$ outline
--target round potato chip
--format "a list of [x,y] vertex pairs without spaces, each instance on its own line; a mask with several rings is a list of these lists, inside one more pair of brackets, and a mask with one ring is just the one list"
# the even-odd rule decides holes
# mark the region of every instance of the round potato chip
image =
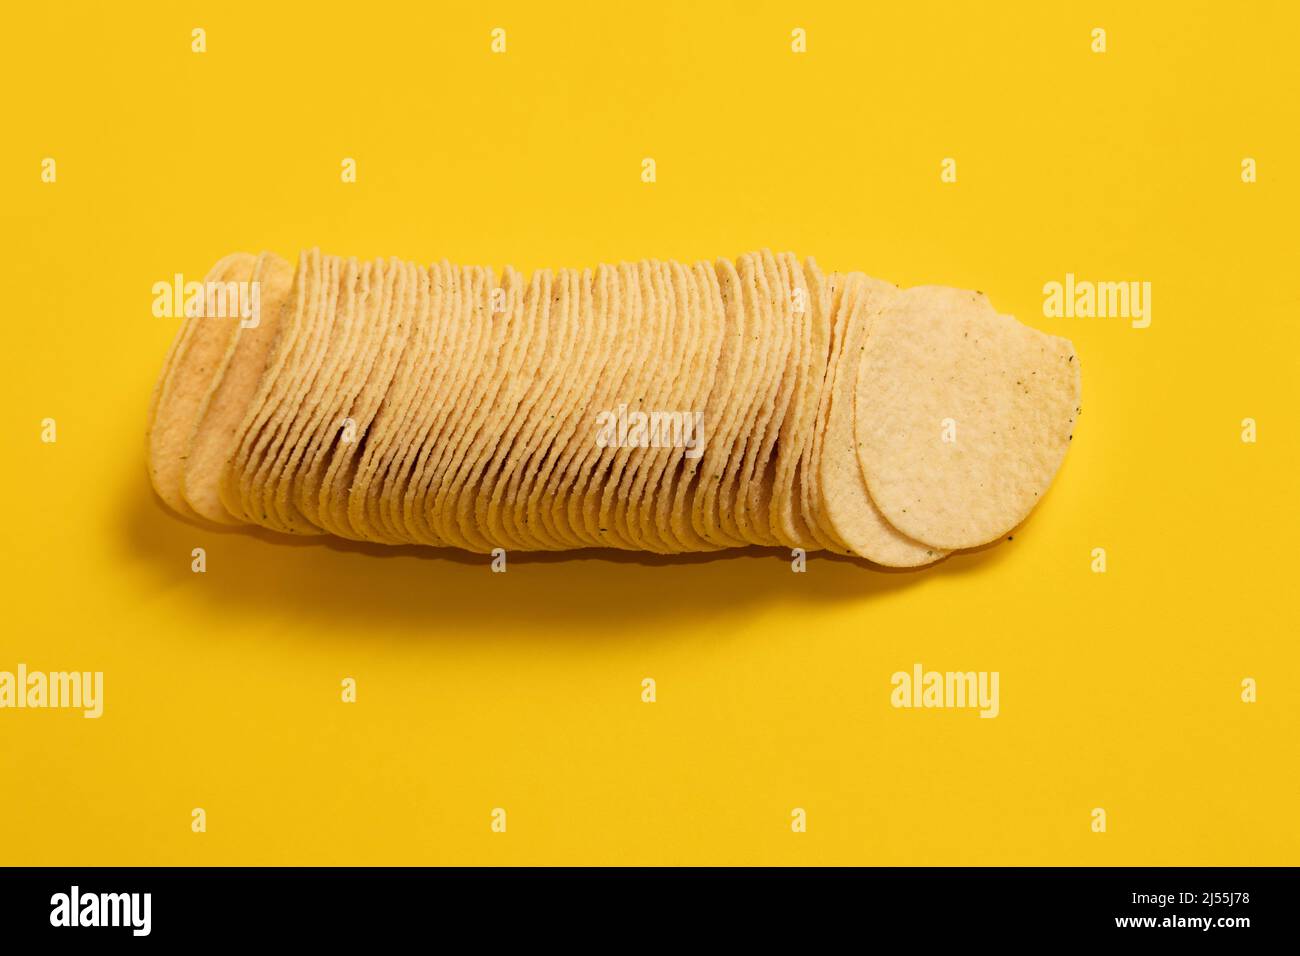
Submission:
[[382,406],[373,431],[374,440],[367,443],[366,456],[349,498],[348,520],[368,540],[408,544],[412,539],[403,518],[405,491],[415,467],[416,458],[432,431],[441,427],[443,416],[434,417],[444,393],[459,372],[470,326],[461,320],[462,276],[459,269],[444,260],[431,269],[431,292],[428,316],[429,329],[400,379],[400,395]]
[[287,490],[281,495],[282,482],[296,454],[299,441],[326,384],[320,371],[329,353],[338,314],[337,306],[347,267],[337,256],[326,256],[323,263],[322,294],[318,309],[311,314],[304,350],[296,367],[297,375],[278,417],[271,441],[266,445],[260,465],[250,482],[251,501],[263,512],[262,524],[278,531],[306,535],[319,533],[319,529],[308,526],[287,507]]
[[835,533],[825,513],[822,493],[821,464],[837,366],[843,351],[848,316],[842,306],[846,284],[851,285],[861,273],[834,273],[827,277],[815,276],[820,292],[816,298],[816,307],[826,314],[829,334],[825,373],[819,388],[819,396],[810,436],[808,452],[801,464],[801,489],[805,523],[824,548],[844,553],[847,548]]
[[528,321],[524,311],[524,289],[522,279],[514,269],[507,267],[489,302],[490,321],[505,325],[507,344],[490,392],[484,397],[469,446],[444,504],[448,521],[454,520],[461,536],[475,552],[490,553],[495,545],[478,521],[475,499],[483,481],[483,473],[500,445],[511,432],[510,425],[518,416],[520,401],[539,372],[537,363],[544,340],[538,338],[536,323]]
[[263,433],[281,411],[284,396],[293,378],[297,352],[301,349],[309,314],[318,307],[321,282],[321,257],[318,249],[301,254],[289,296],[292,310],[277,336],[255,393],[235,431],[231,446],[234,450],[229,457],[220,477],[219,492],[223,507],[237,521],[261,523],[263,518],[260,502],[253,507],[250,492],[251,477],[256,474],[269,433],[264,439]]
[[253,255],[237,252],[218,261],[204,279],[201,303],[195,303],[195,314],[187,316],[177,333],[152,399],[148,435],[149,476],[159,497],[174,510],[191,518],[197,514],[184,497],[184,478],[190,435],[201,417],[205,398],[224,365],[227,352],[240,324],[241,284],[249,281],[257,261]]
[[461,267],[456,304],[456,321],[467,329],[461,358],[453,365],[451,386],[445,393],[430,395],[422,419],[434,421],[410,467],[397,470],[392,485],[386,484],[384,494],[392,503],[392,520],[396,527],[405,529],[406,541],[444,547],[450,543],[439,534],[438,517],[431,510],[430,489],[437,490],[453,455],[466,422],[465,409],[471,399],[475,386],[487,365],[487,351],[492,342],[494,326],[482,320],[484,293],[488,277],[482,267]]
[[854,432],[855,396],[858,390],[871,388],[871,382],[860,380],[858,367],[868,339],[871,320],[899,294],[893,285],[864,275],[844,292],[845,321],[842,354],[835,370],[831,391],[829,418],[820,460],[823,510],[836,537],[844,545],[842,553],[860,556],[886,567],[914,567],[932,563],[948,552],[908,539],[885,520],[871,499],[860,465]]
[[996,539],[1018,525],[1045,494],[1068,449],[1080,403],[1080,368],[1071,342],[1026,327],[1011,317],[993,314],[977,293],[939,287],[918,287],[905,291],[874,317],[859,371],[855,423],[860,464],[873,500],[890,524],[914,540],[943,549],[973,548]]
[[562,424],[560,415],[569,404],[575,378],[583,372],[581,362],[590,329],[584,327],[577,313],[581,308],[581,295],[575,296],[567,287],[572,275],[563,270],[556,276],[546,269],[535,272],[525,298],[527,318],[540,329],[548,329],[540,374],[535,378],[521,409],[516,437],[503,462],[489,509],[489,527],[506,548],[550,550],[560,546],[540,513],[529,506],[540,502],[540,487],[553,468],[556,437]]
[[[548,336],[538,336],[539,323],[529,318],[524,308],[527,288],[521,276],[507,266],[491,306],[494,313],[504,310],[501,320],[507,322],[514,331],[508,331],[507,343],[513,342],[499,367],[495,391],[486,397],[481,422],[459,477],[456,495],[451,504],[462,534],[479,552],[490,553],[496,545],[486,534],[486,527],[477,521],[476,499],[485,480],[484,473],[501,446],[514,431],[512,424],[521,416],[520,404],[534,382],[542,373],[539,363]],[[579,274],[573,271],[575,285]]]
[[223,472],[236,449],[237,430],[267,370],[267,365],[296,299],[292,292],[294,269],[290,263],[271,253],[263,253],[255,265],[251,280],[258,288],[258,314],[255,322],[239,323],[220,370],[209,388],[189,439],[183,477],[183,495],[194,511],[208,520],[223,524],[241,524],[226,509],[221,500],[220,485]]
[[795,365],[799,354],[794,347],[795,325],[792,317],[793,307],[787,276],[783,276],[778,261],[768,249],[761,252],[762,269],[758,276],[760,291],[772,320],[772,333],[768,344],[772,355],[767,387],[755,424],[754,439],[743,467],[738,517],[743,519],[746,535],[753,543],[770,546],[781,543],[771,531],[771,499],[775,481],[776,444],[797,379]]
[[[513,375],[512,388],[513,409],[502,416],[492,452],[475,484],[474,521],[487,541],[495,547],[516,548],[521,544],[504,533],[500,518],[500,503],[509,484],[505,472],[527,447],[527,438],[523,437],[523,430],[532,420],[538,398],[554,383],[557,364],[565,353],[565,333],[573,326],[538,320],[537,282],[524,283],[522,277],[510,271],[517,300],[511,307],[518,310],[519,320],[529,326],[529,345],[527,353],[522,355]],[[493,497],[500,488],[501,497]]]
[[641,550],[640,544],[629,532],[626,517],[631,484],[648,457],[648,449],[632,441],[633,415],[651,413],[660,357],[666,340],[668,319],[662,285],[661,263],[642,259],[637,268],[642,318],[641,333],[638,339],[640,356],[634,375],[609,411],[617,418],[626,417],[628,424],[626,434],[622,434],[622,425],[616,426],[613,445],[603,450],[608,453],[608,468],[595,472],[600,485],[588,497],[589,506],[585,512],[588,529],[602,547],[614,547],[625,550]]
[[587,426],[608,394],[617,375],[611,351],[617,329],[610,309],[616,309],[620,290],[617,267],[601,266],[594,272],[584,271],[580,296],[569,297],[570,307],[560,326],[574,343],[567,359],[558,366],[559,380],[549,390],[549,401],[545,403],[529,447],[532,474],[520,486],[518,497],[523,507],[516,522],[546,550],[561,550],[590,544],[582,535],[583,529],[572,525],[568,517],[572,494],[590,437]]
[[750,387],[755,370],[750,354],[760,336],[756,317],[745,309],[740,276],[735,264],[727,260],[719,260],[713,265],[718,284],[719,321],[724,325],[724,341],[717,382],[705,410],[710,432],[692,504],[692,525],[697,534],[716,548],[743,546],[746,542],[722,528],[719,498],[726,471],[732,460],[732,450],[739,434],[742,407],[747,407]]
[[[592,318],[601,330],[587,362],[600,370],[593,390],[586,396],[574,395],[567,416],[560,407],[552,413],[563,418],[553,454],[549,455],[527,501],[530,524],[544,526],[550,538],[563,548],[595,547],[599,541],[588,532],[584,514],[583,490],[602,450],[595,439],[595,424],[600,414],[608,410],[627,377],[636,347],[636,266],[626,262],[605,271],[603,284],[592,302]],[[546,474],[550,457],[555,463]]]
[[714,551],[721,546],[702,538],[693,518],[693,504],[699,492],[706,457],[709,453],[720,409],[717,399],[725,396],[726,384],[735,373],[735,341],[726,324],[717,272],[711,263],[700,261],[693,268],[693,283],[698,292],[701,324],[709,339],[698,375],[695,397],[689,404],[690,411],[697,415],[693,446],[683,452],[683,469],[677,480],[670,516],[672,534],[685,551]]
[[[353,398],[346,414],[344,427],[335,442],[328,467],[315,490],[317,498],[314,522],[331,533],[350,538],[358,537],[348,520],[348,496],[359,469],[363,444],[368,448],[380,440],[377,420],[389,401],[396,403],[405,399],[404,383],[398,379],[410,366],[408,362],[426,346],[433,287],[430,270],[424,267],[415,267],[414,296],[409,312],[395,316],[388,322],[372,369]],[[309,484],[303,494],[310,495],[313,487]]]
[[802,268],[792,253],[783,253],[778,260],[789,299],[789,316],[794,329],[794,345],[790,356],[793,369],[792,389],[789,396],[790,407],[782,422],[778,441],[773,490],[769,503],[769,523],[773,536],[785,547],[815,550],[821,545],[808,528],[798,506],[800,496],[796,484],[810,426],[809,398],[817,393],[812,386],[813,375],[824,374],[826,344],[823,325],[814,326],[811,296]]

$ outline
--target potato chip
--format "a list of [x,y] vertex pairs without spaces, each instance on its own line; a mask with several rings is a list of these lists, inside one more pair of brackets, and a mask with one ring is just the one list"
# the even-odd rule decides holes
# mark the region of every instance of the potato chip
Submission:
[[418,423],[425,432],[417,453],[412,445],[403,463],[389,475],[380,496],[390,503],[390,519],[393,533],[401,540],[444,547],[449,543],[436,533],[436,516],[429,511],[428,489],[437,488],[464,422],[461,411],[485,363],[484,353],[491,340],[492,328],[481,316],[478,303],[487,276],[479,267],[459,267],[452,303],[452,320],[461,328],[461,350],[459,358],[450,364],[445,390],[429,388]]
[[872,382],[860,383],[858,367],[869,336],[870,320],[898,296],[895,286],[877,279],[855,276],[856,281],[845,291],[842,306],[845,312],[843,346],[831,386],[830,411],[820,460],[823,508],[827,519],[844,552],[860,556],[887,567],[915,567],[936,561],[948,552],[909,539],[885,520],[871,500],[858,460],[858,451],[854,434],[855,392],[860,388],[870,389]]
[[228,460],[235,452],[237,430],[265,374],[268,360],[286,322],[285,313],[293,307],[292,289],[295,272],[290,263],[273,254],[263,253],[255,264],[250,281],[258,284],[258,314],[252,322],[238,324],[218,372],[204,397],[202,406],[189,438],[183,476],[183,493],[186,501],[196,513],[210,521],[226,524],[239,524],[221,502],[220,481]]
[[[491,438],[491,447],[480,463],[478,475],[470,479],[467,491],[472,497],[463,508],[473,510],[472,522],[489,547],[518,548],[518,542],[505,534],[501,525],[499,507],[493,515],[493,497],[499,485],[503,496],[509,480],[502,484],[503,473],[526,446],[526,439],[521,439],[521,430],[531,422],[539,396],[554,383],[557,363],[564,353],[569,326],[554,328],[552,322],[539,320],[538,283],[527,283],[515,270],[507,270],[511,299],[505,305],[526,328],[527,348],[520,351],[510,375],[508,405],[497,411]],[[467,514],[461,520],[470,520]]]
[[939,287],[918,287],[902,293],[874,318],[859,372],[855,422],[860,464],[872,497],[886,519],[903,534],[935,547],[950,549],[977,547],[1001,536],[1021,522],[1045,494],[1068,449],[1080,404],[1080,368],[1071,342],[1023,326],[1012,317],[993,314],[977,294]]
[[631,326],[627,291],[635,269],[628,263],[598,271],[589,310],[581,309],[578,321],[595,325],[596,334],[581,365],[597,371],[587,394],[567,391],[564,405],[553,408],[550,414],[560,425],[543,458],[536,481],[526,498],[530,526],[546,534],[556,548],[576,548],[594,545],[598,540],[588,534],[582,515],[581,494],[590,464],[601,450],[595,439],[597,418],[608,411],[614,395],[621,386],[636,345]]
[[[364,458],[362,447],[378,443],[381,430],[377,423],[388,401],[398,402],[406,398],[405,381],[398,381],[428,346],[427,334],[433,331],[429,318],[436,295],[430,268],[410,267],[414,270],[413,295],[408,311],[392,310],[390,320],[386,323],[374,365],[353,399],[330,457],[328,468],[319,483],[314,521],[327,532],[351,538],[359,537],[348,519],[348,498]],[[309,484],[303,494],[310,496],[313,487]],[[379,311],[380,296],[375,307]]]
[[625,384],[625,390],[616,397],[614,407],[605,411],[614,413],[616,421],[612,452],[608,457],[608,469],[596,472],[600,483],[585,513],[588,530],[601,546],[640,551],[640,546],[630,534],[626,519],[631,484],[648,453],[635,439],[636,415],[649,415],[659,364],[658,360],[667,336],[667,321],[660,263],[643,260],[638,264],[637,273],[642,321],[638,341],[639,360],[634,374]]
[[852,291],[862,273],[834,273],[826,278],[824,300],[831,319],[831,342],[827,362],[827,369],[818,406],[817,420],[811,436],[812,447],[803,490],[807,496],[805,517],[810,529],[827,549],[845,553],[848,547],[838,538],[825,512],[821,475],[821,463],[829,421],[836,371],[844,350],[848,313],[842,307],[846,288]]
[[236,431],[232,454],[222,474],[219,490],[223,506],[236,519],[261,524],[271,520],[265,513],[255,479],[260,469],[263,456],[276,431],[276,424],[293,405],[289,395],[297,378],[301,357],[309,347],[308,328],[314,314],[320,308],[322,293],[322,259],[318,249],[301,256],[290,297],[295,302],[292,320],[283,327],[277,339],[256,393]]
[[[617,486],[626,458],[618,444],[616,432],[610,442],[607,426],[603,442],[600,415],[617,417],[621,407],[624,413],[634,407],[652,338],[654,316],[645,299],[645,275],[649,267],[647,262],[621,266],[621,298],[618,307],[626,322],[626,332],[619,355],[617,373],[595,414],[580,422],[575,438],[578,443],[578,467],[567,504],[568,532],[571,539],[581,542],[581,546],[628,547],[608,522],[613,491]],[[601,520],[602,503],[605,510],[605,521]]]
[[305,396],[292,420],[284,443],[270,473],[265,498],[286,527],[311,533],[321,531],[297,506],[293,492],[299,464],[310,457],[318,446],[325,419],[334,417],[334,398],[346,368],[354,363],[358,351],[357,344],[364,316],[358,314],[357,287],[361,277],[360,263],[354,260],[336,262],[338,283],[331,288],[327,304],[329,311],[328,325],[322,331],[322,345],[317,366],[311,376]]
[[671,532],[684,551],[711,551],[720,547],[701,536],[693,520],[693,503],[699,490],[704,459],[709,452],[717,410],[712,401],[726,388],[721,383],[728,374],[734,376],[735,365],[727,351],[734,351],[735,343],[726,324],[717,273],[710,262],[697,262],[692,271],[701,325],[709,337],[695,383],[694,397],[689,403],[689,410],[697,416],[694,446],[683,449],[683,467],[677,478],[671,506],[667,501],[660,507],[668,507]]
[[744,543],[721,532],[717,515],[717,498],[737,428],[737,416],[753,366],[746,358],[755,332],[747,321],[740,293],[740,280],[734,264],[720,259],[712,268],[717,320],[724,328],[714,386],[705,405],[705,417],[708,429],[707,448],[698,466],[691,501],[691,525],[697,536],[715,550]]
[[471,331],[460,310],[462,278],[459,268],[445,261],[430,269],[430,299],[427,317],[430,328],[421,338],[420,346],[398,372],[398,392],[381,406],[363,458],[349,497],[348,522],[362,539],[402,544],[411,540],[404,518],[405,490],[430,430],[440,428],[441,418],[433,419],[434,409],[462,366],[460,359]]
[[771,346],[774,321],[771,306],[765,293],[766,285],[761,252],[741,256],[737,266],[740,278],[741,306],[752,318],[754,332],[748,358],[754,369],[742,391],[742,404],[738,410],[738,429],[735,442],[720,485],[717,502],[719,527],[734,540],[745,545],[756,543],[748,529],[747,499],[742,490],[747,464],[753,462],[763,401],[772,387],[773,371],[780,360]]
[[349,295],[342,306],[346,343],[332,355],[332,365],[320,373],[328,378],[319,406],[309,427],[309,437],[301,446],[301,455],[297,468],[289,473],[286,490],[293,508],[306,522],[325,531],[327,518],[322,514],[321,493],[335,449],[340,445],[354,444],[360,438],[355,422],[350,416],[354,401],[373,369],[391,321],[397,321],[409,311],[406,301],[385,301],[382,292],[390,286],[384,279],[400,270],[406,274],[406,281],[400,286],[405,298],[415,299],[417,277],[412,267],[395,260],[389,263],[378,260],[372,263],[351,263],[355,276],[344,283]]
[[[150,477],[155,489],[164,502],[180,513],[193,517],[196,513],[184,498],[183,485],[190,436],[201,414],[205,397],[222,366],[230,344],[239,326],[241,298],[238,283],[249,282],[256,260],[251,254],[237,253],[219,260],[205,277],[201,300],[195,303],[196,314],[188,315],[178,332],[152,399],[148,437]],[[219,301],[213,292],[222,286],[221,309],[211,308]]]
[[693,514],[697,515],[698,529],[702,537],[723,547],[743,546],[750,543],[738,534],[733,514],[734,500],[732,485],[735,473],[743,457],[747,432],[746,423],[751,405],[755,382],[762,370],[755,353],[762,353],[767,331],[762,314],[754,307],[753,296],[746,294],[746,275],[752,281],[753,268],[751,256],[742,256],[735,264],[722,259],[717,265],[725,322],[736,330],[736,367],[718,425],[714,429]]
[[710,362],[716,362],[715,348],[720,341],[721,328],[713,322],[711,303],[705,298],[709,288],[699,285],[697,272],[690,266],[671,262],[674,285],[680,360],[658,431],[663,451],[656,469],[647,484],[640,506],[640,524],[654,531],[648,533],[660,553],[673,553],[694,550],[695,534],[684,535],[684,513],[675,525],[672,519],[673,505],[683,503],[686,495],[674,493],[676,485],[691,483],[698,457],[703,451],[702,387],[707,388],[712,378]]
[[658,483],[667,464],[673,435],[674,416],[680,416],[676,401],[684,375],[683,366],[691,349],[688,343],[691,330],[684,321],[686,302],[689,296],[678,263],[657,263],[652,275],[660,320],[663,326],[662,337],[647,363],[654,370],[643,397],[643,418],[634,422],[638,432],[628,437],[641,447],[639,465],[625,482],[626,494],[620,496],[623,504],[620,526],[635,548],[668,554],[672,547],[660,537],[653,519],[655,504],[645,498],[658,492]]
[[834,548],[840,544],[831,532],[823,530],[821,513],[820,449],[829,411],[828,391],[833,370],[834,350],[839,347],[834,335],[834,317],[831,285],[811,258],[804,262],[804,275],[811,325],[811,349],[808,389],[805,407],[804,442],[793,481],[792,497],[799,516],[800,525],[821,548]]
[[782,276],[775,258],[769,250],[762,250],[759,260],[761,269],[756,276],[764,308],[770,316],[771,330],[769,342],[771,357],[765,389],[755,418],[752,441],[742,468],[737,517],[746,538],[755,544],[776,545],[780,543],[770,530],[770,502],[774,482],[775,446],[795,382],[793,339],[792,302],[787,282]]
[[[825,340],[821,326],[814,330],[813,310],[806,278],[797,259],[791,253],[783,253],[778,260],[789,302],[788,321],[792,324],[793,341],[789,361],[790,388],[787,409],[780,426],[776,461],[773,470],[773,487],[768,502],[768,524],[772,534],[780,544],[790,548],[817,549],[820,545],[807,527],[797,506],[799,498],[796,488],[799,464],[803,455],[810,416],[810,398],[814,393],[811,380],[813,375],[823,373]],[[822,349],[820,360],[814,361],[814,351]]]
[[470,551],[490,552],[494,546],[475,520],[474,499],[485,467],[508,430],[508,423],[516,416],[520,400],[537,371],[534,347],[535,324],[525,320],[522,279],[516,271],[508,267],[488,304],[489,320],[504,327],[506,340],[496,372],[488,378],[488,385],[467,437],[468,446],[446,496],[435,504],[449,526]]
[[[550,309],[551,325],[571,344],[567,354],[559,358],[555,374],[535,412],[532,432],[518,459],[519,468],[511,484],[509,519],[516,540],[532,542],[540,549],[553,550],[584,546],[589,543],[567,520],[572,487],[577,477],[576,465],[586,447],[586,421],[597,413],[593,407],[599,400],[599,384],[606,369],[603,360],[610,330],[606,320],[614,274],[612,268],[592,274],[584,272],[578,293],[556,288],[542,310]],[[562,272],[556,282],[565,283],[569,277]]]
[[561,303],[571,301],[568,293],[559,291],[558,286],[567,283],[569,274],[562,272],[557,279],[548,269],[535,272],[524,295],[523,311],[526,321],[537,330],[536,340],[542,351],[538,370],[521,402],[513,436],[506,436],[510,443],[504,452],[487,502],[487,524],[491,537],[506,548],[547,549],[552,542],[537,522],[530,521],[527,514],[528,479],[536,479],[540,465],[549,448],[548,436],[555,423],[558,402],[575,370],[573,344],[577,325],[559,311]]
[[302,350],[293,368],[295,373],[284,402],[274,419],[270,442],[265,446],[259,466],[250,481],[251,501],[256,508],[260,503],[264,525],[279,531],[298,534],[315,534],[320,530],[308,526],[286,507],[288,493],[281,495],[282,482],[303,431],[318,404],[325,382],[320,370],[332,345],[342,338],[333,336],[337,315],[337,306],[346,266],[337,256],[323,257],[322,286],[317,308],[310,313]]

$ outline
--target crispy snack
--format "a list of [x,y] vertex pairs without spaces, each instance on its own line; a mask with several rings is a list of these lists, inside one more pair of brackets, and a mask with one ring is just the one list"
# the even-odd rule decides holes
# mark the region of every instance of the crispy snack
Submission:
[[[564,550],[602,546],[670,554],[756,545],[832,550],[887,566],[916,567],[995,539],[1019,523],[1045,493],[1068,448],[1079,404],[1079,364],[1070,344],[998,315],[981,294],[931,286],[903,291],[860,273],[822,274],[813,261],[762,251],[710,264],[651,261],[522,275],[512,270],[343,259],[314,250],[301,254],[296,268],[272,253],[232,255],[216,263],[205,284],[238,290],[233,313],[187,316],[166,360],[151,403],[148,434],[150,477],[162,501],[184,516],[226,525],[257,524],[280,532],[467,549]],[[240,308],[259,302],[253,322]]]

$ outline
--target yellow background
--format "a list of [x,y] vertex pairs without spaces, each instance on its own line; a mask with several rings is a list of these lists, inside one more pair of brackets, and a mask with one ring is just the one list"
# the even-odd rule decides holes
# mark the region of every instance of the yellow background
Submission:
[[[262,2],[20,5],[7,12],[0,61],[7,106],[0,170],[3,205],[4,615],[0,669],[104,670],[105,714],[98,722],[68,711],[0,710],[0,864],[1300,864],[1300,662],[1295,625],[1297,285],[1299,18],[1292,3],[694,3],[314,5],[295,11]],[[206,531],[173,517],[151,495],[144,469],[144,409],[176,322],[151,317],[152,284],[179,271],[194,279],[230,250],[295,252],[316,243],[328,252],[541,267],[640,257],[716,258],[767,245],[897,281],[982,288],[1000,310],[1076,342],[1084,374],[1084,413],[1051,495],[1011,542],[916,573],[886,573],[815,555],[801,576],[775,551],[670,562],[603,555],[512,559],[504,576],[477,557]],[[1001,717],[890,708],[890,674],[913,666],[1001,672]],[[1153,323],[1042,317],[1042,285],[1070,271],[1084,279],[1152,281]],[[340,183],[341,158],[357,158],[359,183]],[[207,548],[208,573],[190,573],[191,548]],[[359,702],[339,703],[345,676],[359,681]],[[958,183],[940,183],[942,158],[958,160]],[[1108,833],[1090,832],[1091,808],[1107,809]],[[39,441],[42,418],[58,420],[57,444]],[[1108,52],[1090,52],[1092,27],[1108,30]],[[489,831],[492,808],[508,810],[507,833]],[[57,184],[40,182],[42,158],[57,159]],[[793,807],[808,810],[808,833],[791,833]],[[507,53],[488,50],[494,26],[507,29]],[[640,182],[642,158],[658,161],[658,183]],[[1258,420],[1258,443],[1240,441],[1242,418]],[[791,53],[792,28],[807,29],[808,53]],[[1244,677],[1258,681],[1258,704],[1239,700]],[[1090,572],[1094,547],[1107,548],[1108,573]],[[208,833],[190,832],[193,807],[206,808]],[[645,676],[658,680],[658,703],[639,700]],[[208,52],[190,52],[193,27],[207,29]],[[1258,160],[1258,183],[1240,180],[1246,156]]]

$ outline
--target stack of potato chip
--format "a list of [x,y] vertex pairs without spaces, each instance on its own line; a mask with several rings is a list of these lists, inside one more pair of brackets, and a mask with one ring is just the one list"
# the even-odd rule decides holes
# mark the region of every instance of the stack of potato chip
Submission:
[[556,550],[603,547],[677,553],[757,545],[836,550],[888,566],[914,567],[996,539],[1019,523],[1045,493],[1066,452],[1080,401],[1079,364],[1070,344],[997,314],[981,294],[939,287],[898,288],[860,273],[822,275],[813,261],[764,251],[714,263],[643,262],[523,275],[467,266],[345,259],[310,251],[294,267],[273,254],[227,256],[205,282],[256,302],[257,309],[188,317],[168,355],[149,414],[150,472],[158,495],[177,512],[224,525],[252,523],[283,532],[468,549]]

